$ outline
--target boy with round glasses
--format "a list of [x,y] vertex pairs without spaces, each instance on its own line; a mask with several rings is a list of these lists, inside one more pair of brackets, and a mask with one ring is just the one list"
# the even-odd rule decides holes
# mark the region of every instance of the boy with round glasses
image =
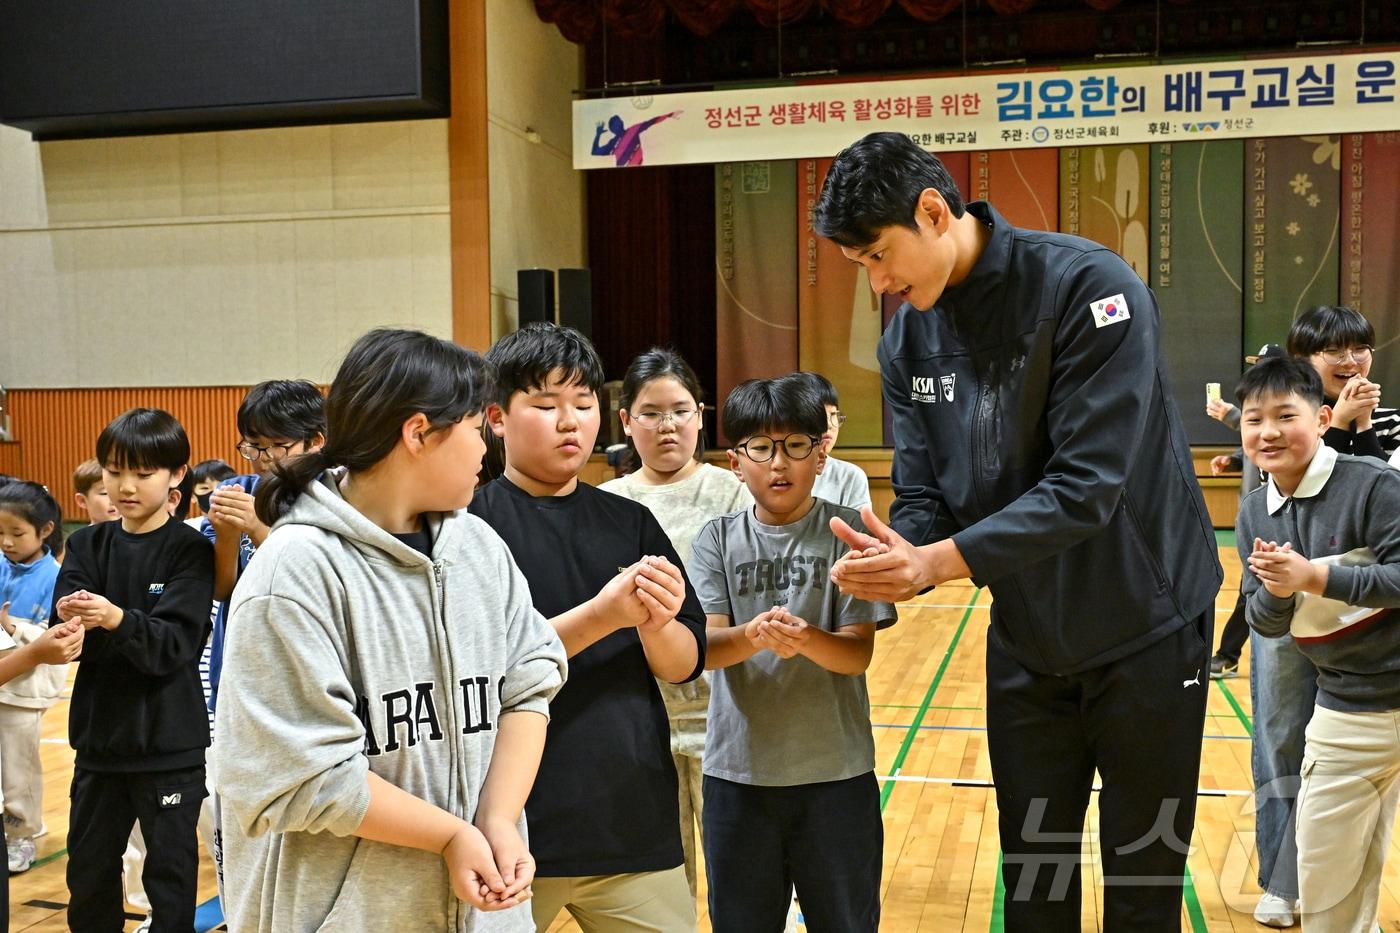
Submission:
[[871,660],[876,630],[896,621],[894,606],[841,594],[829,577],[831,565],[847,550],[828,528],[834,517],[863,528],[856,511],[813,496],[813,486],[827,459],[822,439],[828,420],[819,394],[801,373],[743,383],[731,392],[721,414],[725,435],[738,441],[728,452],[729,464],[754,496],[754,507],[710,521],[694,542],[689,570],[708,623],[707,669],[714,670],[704,762],[703,840],[711,920],[716,930],[781,930],[795,889],[809,930],[873,933],[877,928],[883,838],[865,672]]

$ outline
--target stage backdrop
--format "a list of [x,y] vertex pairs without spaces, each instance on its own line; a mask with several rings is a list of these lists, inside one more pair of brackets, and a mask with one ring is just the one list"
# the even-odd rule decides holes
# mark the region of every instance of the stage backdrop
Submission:
[[1229,400],[1244,365],[1241,316],[1244,261],[1244,141],[1226,140],[1217,142],[1160,144],[1152,147],[1149,204],[1152,215],[1150,287],[1155,291],[1162,316],[1162,343],[1176,399],[1191,442],[1238,446],[1240,436],[1205,414],[1205,383],[1220,382],[1223,397]]
[[839,442],[848,446],[880,446],[884,443],[882,395],[876,349],[883,327],[880,299],[872,290],[864,267],[847,260],[836,244],[815,234],[810,216],[832,159],[800,160],[797,164],[802,193],[796,214],[796,230],[802,252],[798,280],[798,339],[800,368],[824,374],[836,386],[842,410],[849,417]]
[[1343,137],[1341,253],[1341,301],[1361,310],[1377,329],[1377,347],[1370,378],[1383,386],[1382,406],[1400,408],[1400,187],[1396,165],[1400,165],[1400,133],[1351,134]]
[[716,166],[716,392],[713,403],[715,424],[719,427],[719,413],[730,389],[744,380],[778,375],[798,369],[797,312],[797,238],[793,219],[798,207],[797,164],[790,161],[727,163]]
[[[1372,378],[1388,388],[1381,404],[1400,406],[1400,247],[1400,132],[1013,150],[939,153],[967,200],[988,199],[1016,226],[1073,232],[1116,249],[1155,291],[1162,314],[1162,347],[1188,437],[1194,444],[1235,445],[1238,436],[1204,415],[1205,383],[1218,381],[1227,400],[1244,366],[1243,357],[1268,342],[1283,342],[1294,318],[1316,304],[1351,303],[1367,314],[1379,334]],[[871,293],[864,272],[811,231],[810,219],[829,159],[725,164],[716,168],[717,404],[741,380],[804,368],[823,372],[836,384],[849,420],[841,438],[844,446],[893,444],[880,395],[875,349],[898,304]]]

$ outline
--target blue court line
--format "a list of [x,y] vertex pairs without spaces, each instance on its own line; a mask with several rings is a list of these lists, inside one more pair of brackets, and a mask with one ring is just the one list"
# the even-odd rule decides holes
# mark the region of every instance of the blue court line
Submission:
[[216,896],[197,907],[194,922],[194,933],[206,933],[224,924],[224,919],[219,898]]
[[[987,731],[986,727],[931,725],[871,723],[873,728],[948,731],[983,732]],[[1222,735],[1207,734],[1202,737],[1208,739],[1249,740],[1253,737],[1247,735]]]

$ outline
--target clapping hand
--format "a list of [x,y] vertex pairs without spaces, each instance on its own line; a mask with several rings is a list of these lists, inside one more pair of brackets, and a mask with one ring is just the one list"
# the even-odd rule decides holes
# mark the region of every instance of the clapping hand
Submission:
[[1250,569],[1270,593],[1279,598],[1288,598],[1300,591],[1321,594],[1326,582],[1326,568],[1311,562],[1293,550],[1289,541],[1280,546],[1275,542],[1265,542],[1256,537],[1248,562]]

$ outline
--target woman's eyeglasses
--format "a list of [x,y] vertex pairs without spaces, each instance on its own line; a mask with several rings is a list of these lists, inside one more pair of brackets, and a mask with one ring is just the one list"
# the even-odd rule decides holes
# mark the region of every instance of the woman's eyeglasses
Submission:
[[697,409],[677,409],[670,412],[652,411],[643,412],[631,415],[631,420],[650,430],[658,429],[663,423],[668,421],[678,427],[686,425],[697,413]]

